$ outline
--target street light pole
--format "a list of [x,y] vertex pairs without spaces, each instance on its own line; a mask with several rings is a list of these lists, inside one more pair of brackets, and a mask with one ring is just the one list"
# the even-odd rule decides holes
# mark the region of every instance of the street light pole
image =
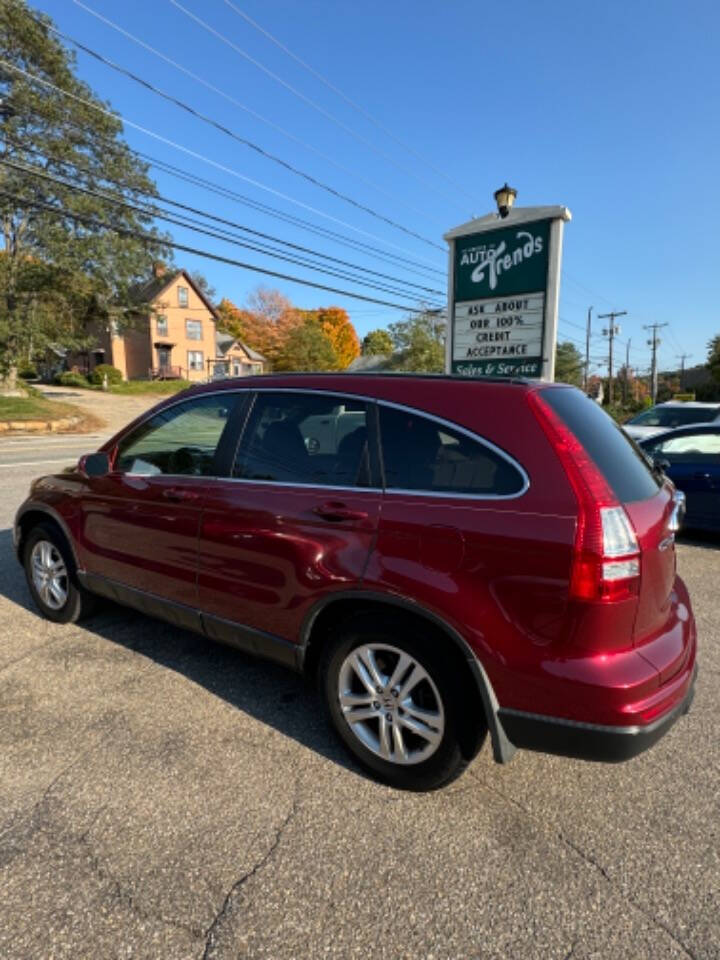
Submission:
[[668,323],[653,323],[655,324],[643,325],[643,329],[652,330],[652,338],[646,342],[652,349],[651,374],[651,400],[654,405],[657,399],[657,348],[661,341],[656,332],[663,327],[668,326]]
[[615,325],[615,318],[626,315],[628,311],[614,311],[603,315],[598,315],[598,319],[610,318],[609,328],[603,329],[603,336],[609,336],[609,360],[608,367],[609,371],[608,390],[608,405],[612,407],[613,401],[613,343],[615,335],[620,334],[620,327]]
[[681,372],[680,381],[681,391],[684,391],[685,385],[685,360],[693,356],[687,352],[677,356],[681,361]]
[[591,316],[593,308],[591,305],[588,309],[586,331],[586,350],[584,372],[584,391],[587,395],[589,382],[590,351],[591,329]]

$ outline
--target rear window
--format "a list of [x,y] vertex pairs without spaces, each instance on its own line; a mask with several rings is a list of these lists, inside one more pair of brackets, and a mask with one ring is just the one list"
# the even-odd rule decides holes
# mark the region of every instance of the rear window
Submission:
[[659,406],[645,412],[631,419],[628,424],[640,426],[658,426],[668,428],[672,428],[714,421],[720,412],[720,407],[704,407],[675,406],[669,407]]
[[595,401],[585,396],[579,391],[566,388],[550,388],[542,391],[542,398],[564,422],[597,465],[620,502],[627,503],[647,499],[656,494],[660,485],[643,455],[616,423],[601,408]]
[[395,490],[499,497],[519,495],[526,485],[523,475],[507,458],[485,444],[440,422],[407,410],[380,405],[379,412],[386,489]]

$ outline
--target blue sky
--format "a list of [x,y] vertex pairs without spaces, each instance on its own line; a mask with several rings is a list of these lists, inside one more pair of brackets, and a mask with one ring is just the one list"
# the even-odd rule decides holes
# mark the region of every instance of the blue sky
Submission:
[[[271,122],[265,123],[133,43],[70,0],[42,0],[34,5],[51,15],[60,29],[343,193],[431,242],[417,239],[319,189],[79,52],[78,74],[126,118],[223,166],[222,170],[129,127],[125,134],[131,146],[290,214],[439,270],[428,286],[445,289],[442,233],[493,208],[492,193],[505,179],[518,189],[518,205],[565,203],[574,216],[566,228],[559,334],[583,344],[586,311],[628,310],[621,322],[620,355],[631,337],[631,362],[642,371],[650,364],[644,323],[670,323],[661,334],[660,366],[676,367],[679,352],[692,353],[689,365],[705,360],[708,337],[720,332],[717,170],[720,144],[718,46],[720,7],[712,2],[653,0],[492,4],[475,0],[367,0],[362,4],[324,0],[235,0],[231,1],[372,116],[382,129],[296,62],[222,0],[177,0],[185,9],[279,77],[301,96],[276,81],[167,0],[81,0],[87,5]],[[231,220],[390,274],[424,283],[414,274],[153,170],[160,192]],[[260,282],[278,288],[303,308],[336,303],[347,308],[360,334],[402,317],[398,311],[279,281],[189,255],[176,254],[178,264],[203,271],[218,292],[239,304]],[[171,229],[177,241],[310,279],[312,273],[180,228]],[[599,335],[590,350],[599,369],[608,347]],[[328,278],[328,283],[357,291],[361,287]],[[375,295],[406,304],[407,297]]]

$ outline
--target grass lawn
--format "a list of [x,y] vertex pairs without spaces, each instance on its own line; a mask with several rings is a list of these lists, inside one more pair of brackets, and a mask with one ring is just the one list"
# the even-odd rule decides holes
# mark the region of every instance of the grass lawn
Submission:
[[8,397],[0,396],[0,422],[15,421],[49,421],[72,416],[78,416],[81,420],[75,429],[80,431],[93,429],[102,423],[90,414],[71,404],[48,400],[41,396],[33,394],[22,397]]

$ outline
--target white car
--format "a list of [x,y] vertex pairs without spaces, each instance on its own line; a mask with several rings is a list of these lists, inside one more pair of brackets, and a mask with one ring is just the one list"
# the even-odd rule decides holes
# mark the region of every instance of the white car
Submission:
[[720,403],[687,402],[670,401],[657,405],[637,415],[622,425],[628,435],[637,440],[643,439],[665,431],[694,424],[720,422]]

